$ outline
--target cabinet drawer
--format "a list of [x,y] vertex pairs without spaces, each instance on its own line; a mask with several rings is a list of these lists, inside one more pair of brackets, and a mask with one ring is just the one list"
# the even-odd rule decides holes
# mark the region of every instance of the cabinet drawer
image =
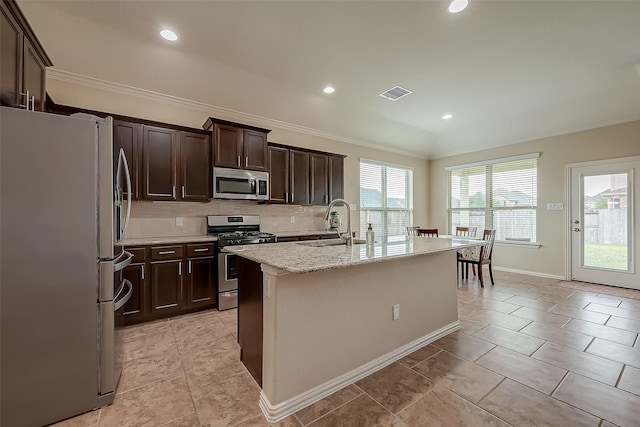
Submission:
[[146,260],[145,248],[143,247],[133,247],[131,248],[126,248],[126,251],[130,252],[133,256],[132,263],[136,263],[145,262]]
[[173,246],[163,246],[151,247],[151,260],[164,260],[171,259],[182,258],[182,245],[175,245]]
[[214,254],[215,247],[215,243],[204,243],[200,244],[187,244],[187,256],[189,257],[210,256]]

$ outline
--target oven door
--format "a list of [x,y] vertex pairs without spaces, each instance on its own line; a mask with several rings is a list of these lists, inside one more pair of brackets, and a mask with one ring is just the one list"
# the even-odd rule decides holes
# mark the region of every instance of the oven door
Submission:
[[232,254],[222,252],[218,254],[218,292],[225,292],[237,289],[237,256]]

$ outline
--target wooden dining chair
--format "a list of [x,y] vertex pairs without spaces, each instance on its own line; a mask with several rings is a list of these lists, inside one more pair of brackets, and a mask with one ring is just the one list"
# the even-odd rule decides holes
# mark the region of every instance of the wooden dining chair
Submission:
[[478,266],[478,276],[481,286],[484,287],[483,280],[483,265],[488,265],[490,277],[493,286],[494,282],[492,271],[492,254],[495,237],[495,230],[484,230],[483,236],[483,240],[489,242],[488,244],[480,247],[479,251],[458,251],[458,265],[461,270],[461,278],[468,278],[468,267],[470,263],[473,266]]
[[410,236],[416,236],[417,234],[417,230],[421,227],[417,226],[408,226],[407,228],[406,226],[407,234]]
[[438,229],[424,229],[421,228],[417,229],[417,235],[420,236],[435,238],[439,237]]
[[476,237],[477,229],[478,228],[474,226],[466,227],[457,226],[456,229],[456,236],[472,237]]

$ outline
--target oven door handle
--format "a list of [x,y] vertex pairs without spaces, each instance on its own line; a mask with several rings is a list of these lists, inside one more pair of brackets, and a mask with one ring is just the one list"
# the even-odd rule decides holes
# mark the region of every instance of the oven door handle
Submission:
[[[133,289],[132,283],[127,279],[123,279],[125,286],[123,286],[118,294],[114,299],[114,311],[118,311],[121,308],[128,302],[131,297]],[[123,291],[126,285],[128,289],[126,293],[120,300],[119,298]]]

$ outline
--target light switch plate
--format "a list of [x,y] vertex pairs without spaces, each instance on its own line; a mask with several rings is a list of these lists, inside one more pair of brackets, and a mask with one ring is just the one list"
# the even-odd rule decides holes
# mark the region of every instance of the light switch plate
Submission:
[[560,202],[558,203],[548,203],[547,206],[547,210],[552,211],[550,210],[561,211],[564,209],[564,203]]
[[184,226],[184,218],[182,217],[176,217],[175,225],[178,227],[180,227]]

